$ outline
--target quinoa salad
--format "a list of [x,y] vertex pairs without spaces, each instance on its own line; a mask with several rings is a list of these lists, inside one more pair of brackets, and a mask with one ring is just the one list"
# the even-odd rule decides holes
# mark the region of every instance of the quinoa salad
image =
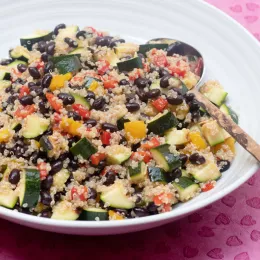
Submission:
[[[202,58],[195,55],[184,55],[180,42],[151,41],[145,44],[126,43],[123,38],[110,36],[106,32],[98,31],[92,27],[86,27],[80,30],[78,26],[59,24],[51,31],[40,30],[20,39],[20,45],[9,50],[10,58],[1,60],[0,69],[0,205],[13,210],[35,216],[63,220],[101,221],[108,220],[121,220],[158,214],[174,210],[177,203],[187,201],[201,193],[213,189],[223,172],[228,170],[235,155],[235,140],[209,116],[189,90],[199,82],[201,76],[203,62]],[[237,123],[238,119],[236,114],[226,103],[227,93],[219,82],[211,80],[205,83],[199,91]]]

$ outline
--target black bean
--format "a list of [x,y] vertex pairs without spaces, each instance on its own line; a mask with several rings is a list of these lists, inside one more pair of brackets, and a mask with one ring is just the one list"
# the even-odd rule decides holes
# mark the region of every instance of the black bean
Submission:
[[162,68],[159,69],[159,74],[160,78],[165,77],[163,76],[169,75],[169,73],[166,69]]
[[95,101],[94,101],[92,105],[92,109],[99,110],[100,110],[104,107],[105,103],[105,99],[102,97],[97,98]]
[[11,63],[12,61],[12,59],[3,59],[2,61],[1,59],[0,65],[5,66]]
[[220,172],[224,172],[228,170],[230,167],[231,166],[230,161],[226,160],[219,160],[218,162],[217,160],[217,164],[219,168]]
[[131,103],[127,103],[126,106],[126,107],[129,112],[134,112],[139,110],[140,109],[140,105],[137,103],[133,103],[135,102]]
[[200,112],[198,111],[193,111],[192,110],[191,115],[192,120],[196,122],[200,117]]
[[44,69],[44,74],[46,74],[52,72],[54,69],[54,63],[51,61],[49,61],[45,64]]
[[133,144],[131,148],[132,151],[134,152],[138,151],[137,150],[141,145],[140,141],[139,143]]
[[190,112],[194,111],[198,111],[200,108],[200,106],[197,100],[193,100],[189,105],[190,105]]
[[132,216],[135,217],[142,217],[149,216],[149,214],[148,210],[147,210],[143,208],[137,207],[133,209],[131,213]]
[[95,65],[96,64],[90,61],[85,61],[84,64],[88,69],[94,69],[98,67]]
[[158,206],[155,205],[154,202],[150,202],[147,207],[147,209],[151,216],[152,215],[158,214]]
[[20,170],[18,169],[13,169],[10,173],[8,179],[10,183],[16,185],[20,180]]
[[43,88],[39,86],[35,85],[31,86],[33,87],[28,87],[30,88],[30,92],[34,92],[36,93],[32,95],[36,96],[42,96],[43,94]]
[[104,183],[104,185],[108,186],[113,184],[115,181],[116,177],[114,172],[113,171],[109,171],[105,174],[106,180]]
[[68,140],[68,144],[70,148],[73,144],[74,143],[78,142],[79,141],[79,137],[76,136],[71,138]]
[[135,85],[139,88],[144,88],[148,86],[148,79],[144,78],[137,78],[134,82]]
[[105,37],[98,36],[95,40],[95,44],[99,46],[109,46],[111,42],[112,38],[111,36],[103,36]]
[[50,174],[53,175],[61,170],[63,166],[63,162],[61,160],[57,160],[51,163],[51,169]]
[[39,155],[38,151],[36,151],[32,153],[30,157],[32,163],[35,165],[37,164],[37,159],[39,158],[38,154]]
[[43,53],[41,56],[42,61],[44,62],[48,62],[50,57],[52,57],[46,53]]
[[118,43],[125,43],[125,40],[123,39],[119,39],[117,40],[113,40],[109,45],[110,48],[112,48],[116,47]]
[[93,199],[94,201],[97,197],[97,191],[96,190],[92,188],[88,188],[88,199]]
[[94,119],[90,119],[92,118],[89,119],[86,121],[85,122],[86,125],[91,125],[91,127],[93,127],[97,125],[97,121]]
[[34,103],[33,98],[33,96],[29,95],[25,95],[27,96],[24,96],[20,98],[19,99],[20,103],[25,106],[28,105],[32,105]]
[[135,100],[136,96],[136,94],[134,93],[128,93],[130,94],[126,94],[126,101],[129,102],[132,100]]
[[123,79],[119,81],[119,85],[123,86],[124,85],[129,85],[129,81],[125,80],[127,79]]
[[189,160],[192,164],[200,165],[205,163],[206,161],[207,160],[203,157],[205,156],[203,156],[198,153],[192,153],[194,154],[190,155]]
[[81,30],[82,31],[78,31],[76,35],[76,38],[79,39],[82,37],[82,38],[86,39],[87,38],[86,35],[89,34],[85,31]]
[[65,37],[64,40],[64,42],[68,44],[70,46],[68,47],[74,48],[78,47],[78,43],[72,39],[68,37]]
[[150,98],[155,98],[159,97],[161,93],[160,89],[153,89],[147,92],[147,97]]
[[45,41],[42,41],[38,42],[38,44],[37,49],[42,53],[44,53],[46,50],[46,42]]
[[188,159],[188,156],[185,154],[180,154],[179,157],[182,163],[182,165],[183,167],[186,163]]
[[82,118],[81,117],[77,112],[73,111],[68,111],[68,117],[71,118],[72,118],[76,121],[80,121]]
[[40,216],[46,218],[50,218],[52,214],[50,210],[45,210],[41,212]]
[[95,95],[94,92],[88,90],[87,93],[87,94],[86,98],[89,99],[95,99]]
[[57,192],[54,196],[54,198],[55,202],[59,201],[61,197],[62,193],[61,192]]
[[27,65],[23,64],[18,64],[17,67],[18,71],[22,73],[26,71],[27,69]]
[[179,105],[183,103],[183,97],[180,95],[179,95],[176,97],[168,96],[167,99],[168,103],[172,105]]
[[181,169],[177,168],[172,171],[173,172],[168,173],[168,176],[171,181],[173,181],[177,178],[180,178],[182,176],[182,172]]
[[8,103],[6,104],[13,104],[15,100],[16,100],[18,96],[14,95],[10,96],[9,96],[6,102]]
[[49,42],[46,46],[46,53],[52,56],[54,55],[55,49],[55,42]]
[[71,105],[75,102],[75,98],[71,95],[67,93],[59,93],[58,96],[59,99],[61,99],[64,105]]
[[5,93],[13,92],[13,90],[12,86],[10,86],[5,89]]
[[114,132],[118,131],[118,130],[117,126],[109,123],[103,123],[102,126],[101,126],[103,130],[110,130],[110,132]]
[[129,214],[127,210],[119,208],[115,208],[114,211],[115,211],[121,215],[127,217],[129,216]]
[[127,143],[127,139],[123,136],[121,136],[119,144],[126,144]]
[[160,87],[165,88],[169,87],[169,79],[173,76],[169,75],[166,75],[162,77],[160,81]]
[[192,93],[186,93],[184,96],[185,99],[187,103],[193,101],[193,100],[195,97],[196,96]]
[[46,102],[42,101],[41,100],[38,104],[40,112],[43,114],[47,114],[49,112],[49,108],[48,108],[45,106]]
[[29,67],[28,69],[29,73],[33,78],[34,79],[40,79],[41,78],[41,74],[40,73],[36,67]]
[[54,28],[53,33],[55,34],[53,35],[58,35],[60,29],[65,29],[66,27],[67,26],[63,23],[62,23],[58,25]]
[[41,183],[41,188],[45,190],[49,190],[53,183],[53,176],[51,175],[49,175],[45,178],[47,179],[42,180]]
[[35,87],[36,85],[34,82],[30,82],[29,81],[28,86],[30,89],[31,91],[31,88]]
[[46,88],[48,88],[50,86],[52,78],[52,75],[48,73],[49,74],[45,74],[43,78],[42,77],[41,85],[43,89]]
[[148,97],[147,92],[144,91],[140,89],[140,91],[139,89],[136,93],[141,101],[143,102],[147,102],[148,101]]
[[69,165],[68,165],[70,169],[74,170],[75,171],[79,168],[79,164],[78,161],[73,159],[74,160],[70,160]]
[[97,168],[101,170],[103,170],[104,169],[106,165],[106,161],[105,160],[101,160],[98,165]]
[[41,194],[41,200],[42,204],[47,205],[45,206],[49,206],[52,200],[52,198],[49,192],[45,191],[42,191]]

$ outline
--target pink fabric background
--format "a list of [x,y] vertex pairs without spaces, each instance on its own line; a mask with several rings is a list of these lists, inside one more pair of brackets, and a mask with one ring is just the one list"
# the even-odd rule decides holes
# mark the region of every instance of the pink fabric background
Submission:
[[[13,224],[0,219],[0,260],[29,259],[98,259],[139,259],[188,260],[186,259],[199,260],[224,259],[229,260],[260,260],[260,170],[250,180],[234,192],[221,200],[177,222],[158,228],[142,232],[131,234],[109,237],[80,237],[55,234],[34,230]],[[206,0],[221,9],[236,19],[249,30],[260,40],[260,0]]]

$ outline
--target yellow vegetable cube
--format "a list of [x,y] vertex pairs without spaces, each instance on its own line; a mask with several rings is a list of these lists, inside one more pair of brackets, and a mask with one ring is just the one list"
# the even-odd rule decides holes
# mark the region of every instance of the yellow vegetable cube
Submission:
[[73,124],[70,124],[68,133],[74,136],[79,135],[79,136],[81,135],[78,131],[79,129],[82,125],[82,123],[78,121],[74,121],[74,122],[71,123]]
[[189,139],[191,143],[195,145],[198,149],[202,150],[207,148],[207,144],[205,140],[203,138],[199,132],[190,132],[189,135]]
[[64,87],[64,83],[67,81],[69,81],[72,77],[72,73],[67,73],[63,75],[54,75],[51,81],[50,88],[52,91],[60,89]]
[[228,151],[229,149],[234,155],[235,153],[235,139],[231,137],[230,137],[228,138],[224,141],[224,142],[213,147],[212,148],[213,153],[215,154],[220,150],[226,151],[228,147]]
[[125,218],[123,216],[119,214],[112,210],[110,210],[108,211],[109,217],[111,220],[122,220]]
[[9,130],[7,129],[2,128],[1,130],[0,128],[0,143],[3,143],[8,142],[11,137],[11,134]]
[[145,125],[144,121],[132,121],[134,122],[130,122],[124,123],[124,129],[126,133],[126,137],[128,140],[132,138],[135,139],[141,139],[145,137],[146,135],[146,129],[147,131],[146,124]]

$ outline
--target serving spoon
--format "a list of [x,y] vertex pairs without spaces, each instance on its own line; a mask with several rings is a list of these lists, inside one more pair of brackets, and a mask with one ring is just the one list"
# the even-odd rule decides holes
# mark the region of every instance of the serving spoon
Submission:
[[232,120],[230,116],[225,115],[221,110],[207,99],[204,95],[200,93],[197,89],[201,82],[205,71],[204,61],[202,56],[200,52],[190,45],[183,42],[167,38],[157,38],[149,41],[148,43],[165,43],[169,44],[167,51],[168,56],[174,54],[185,55],[192,55],[196,56],[202,60],[201,65],[200,75],[201,77],[199,81],[193,89],[189,90],[188,93],[194,93],[195,97],[200,104],[218,123],[222,127],[246,150],[252,155],[260,162],[260,145],[239,126]]

